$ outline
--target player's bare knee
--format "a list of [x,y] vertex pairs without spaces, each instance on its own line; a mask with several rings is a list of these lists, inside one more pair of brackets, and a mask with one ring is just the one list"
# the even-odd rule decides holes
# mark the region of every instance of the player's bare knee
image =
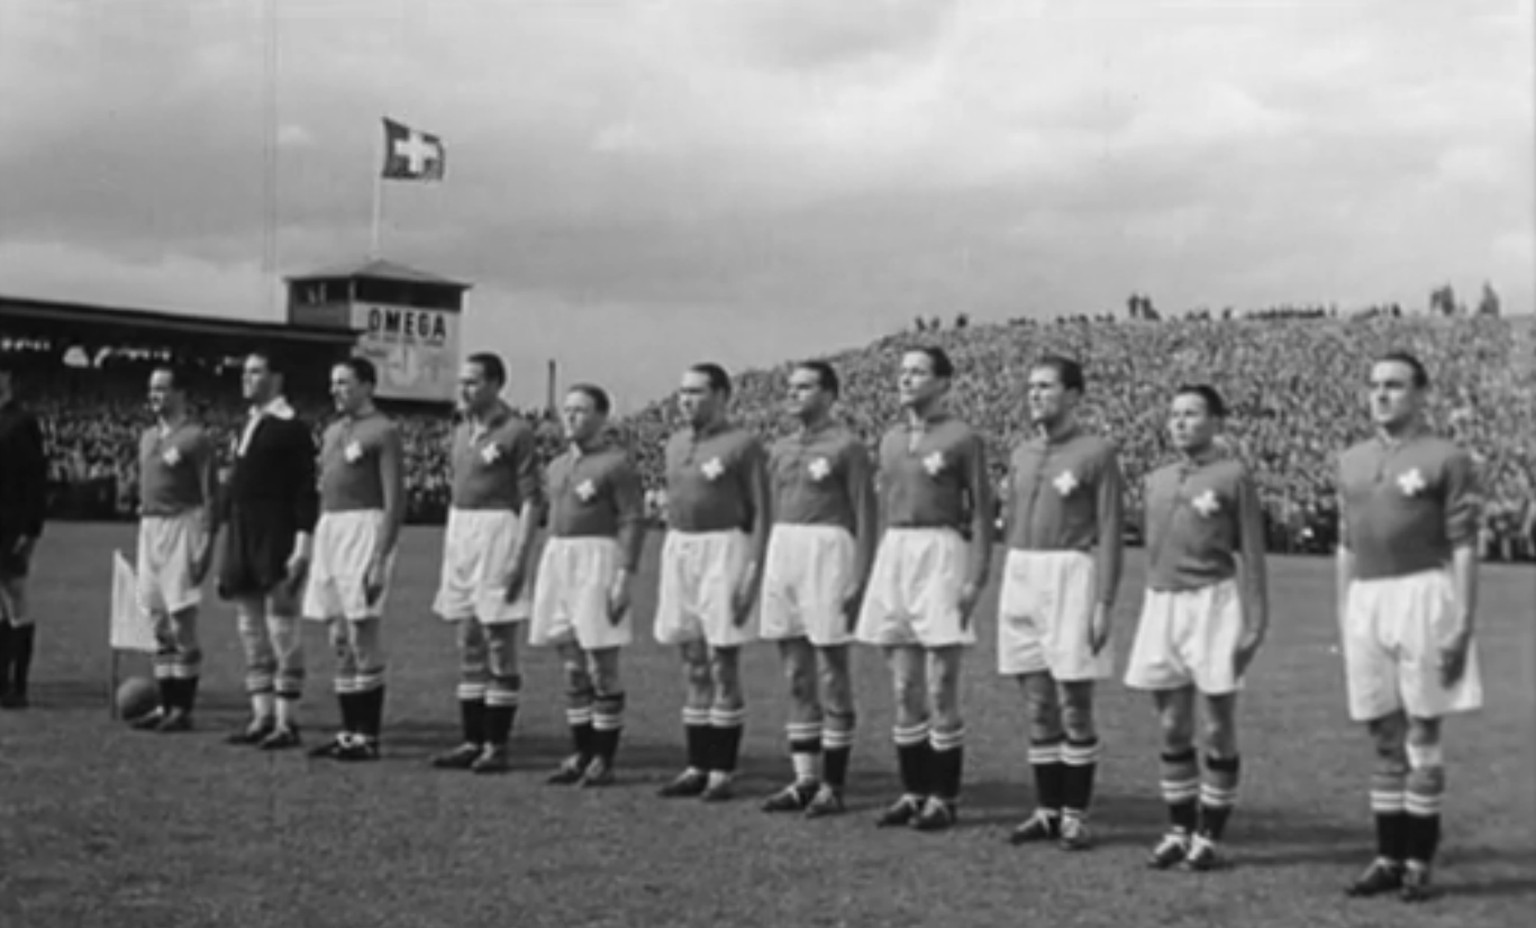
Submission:
[[1235,756],[1237,752],[1237,748],[1235,727],[1229,718],[1207,716],[1202,726],[1203,743],[1207,753],[1212,756],[1225,758]]
[[1165,752],[1182,752],[1194,746],[1194,718],[1180,706],[1172,705],[1163,709],[1159,715],[1159,723]]
[[562,664],[567,693],[574,694],[590,694],[593,689],[593,680],[583,660],[567,658]]

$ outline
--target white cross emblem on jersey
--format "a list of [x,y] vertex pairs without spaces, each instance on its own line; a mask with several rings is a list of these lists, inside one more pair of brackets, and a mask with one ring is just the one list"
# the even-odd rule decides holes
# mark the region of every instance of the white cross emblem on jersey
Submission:
[[492,443],[484,446],[481,452],[481,456],[485,463],[489,465],[495,463],[501,456],[501,451],[499,445]]
[[725,468],[718,457],[714,457],[705,462],[701,467],[701,470],[706,479],[713,481],[719,478],[724,472]]
[[181,456],[177,447],[173,445],[164,450],[162,455],[162,459],[167,466],[174,467],[180,462]]
[[1076,478],[1070,470],[1065,470],[1052,482],[1060,495],[1064,497],[1072,494],[1078,485]]
[[825,479],[831,472],[831,468],[827,460],[823,457],[819,457],[810,462],[808,469],[809,474],[813,480],[818,481]]
[[931,477],[932,476],[936,477],[944,469],[945,461],[942,452],[938,451],[932,452],[923,459],[923,465]]
[[1213,490],[1206,489],[1192,500],[1191,505],[1202,517],[1209,518],[1219,510],[1220,504]]
[[591,479],[586,479],[576,486],[575,491],[576,496],[583,502],[590,501],[596,494],[596,489]]
[[1426,484],[1418,468],[1414,468],[1400,475],[1398,479],[1398,484],[1404,495],[1411,497],[1416,496],[1426,488]]
[[344,448],[344,457],[350,463],[354,463],[363,457],[363,449],[358,441],[353,440]]

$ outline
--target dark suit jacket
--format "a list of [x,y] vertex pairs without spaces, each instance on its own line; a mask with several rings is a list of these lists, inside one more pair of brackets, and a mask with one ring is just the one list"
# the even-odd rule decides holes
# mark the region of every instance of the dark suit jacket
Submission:
[[42,533],[47,503],[47,463],[42,432],[36,417],[13,399],[0,408],[0,548],[8,552],[17,538],[23,536],[35,539]]
[[319,506],[315,446],[308,423],[299,418],[283,419],[268,414],[257,425],[244,455],[236,454],[226,495],[228,508],[246,513],[259,513],[292,532],[312,532],[318,519]]

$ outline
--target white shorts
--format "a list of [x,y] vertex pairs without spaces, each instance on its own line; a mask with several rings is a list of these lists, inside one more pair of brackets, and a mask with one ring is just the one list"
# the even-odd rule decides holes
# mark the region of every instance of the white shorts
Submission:
[[745,532],[733,531],[692,533],[668,531],[661,554],[659,590],[654,635],[661,644],[680,644],[701,639],[712,647],[733,647],[756,640],[755,619],[750,616],[739,628],[733,620],[732,601],[734,592],[747,565],[750,541]]
[[1453,631],[1455,603],[1453,580],[1448,570],[1432,570],[1399,577],[1355,581],[1348,588],[1342,633],[1350,716],[1357,721],[1370,721],[1404,709],[1411,717],[1432,718],[1481,708],[1483,697],[1474,637],[1461,681],[1448,690],[1439,681],[1439,649]]
[[376,602],[367,602],[365,586],[367,568],[384,529],[384,510],[351,510],[322,513],[316,527],[313,542],[314,554],[310,565],[303,602],[302,614],[309,619],[321,621],[342,618],[354,621],[382,616],[387,602],[393,563],[386,564],[384,588]]
[[202,598],[200,586],[192,580],[193,561],[207,540],[203,511],[199,509],[172,516],[146,516],[141,519],[138,533],[136,573],[138,586],[137,591],[140,608],[151,614],[168,614],[199,605]]
[[1236,674],[1234,658],[1243,627],[1242,607],[1236,581],[1229,579],[1195,590],[1167,591],[1147,590],[1125,676],[1126,686],[1143,690],[1170,690],[1192,685],[1206,695],[1229,695],[1242,687]]
[[1047,671],[1058,681],[1102,680],[1111,676],[1113,665],[1112,645],[1108,642],[1094,655],[1090,640],[1090,626],[1097,595],[1095,558],[1083,551],[1038,551],[1010,550],[1006,556],[999,600],[998,627],[998,665],[1000,674],[1012,676]]
[[853,638],[843,604],[855,585],[855,538],[840,526],[780,524],[772,528],[765,558],[760,611],[762,638],[776,640],[805,637],[818,648],[845,644]]
[[520,592],[513,602],[506,602],[506,581],[520,524],[519,514],[506,509],[470,510],[450,508],[446,527],[440,583],[433,610],[446,621],[460,621],[473,618],[484,624],[501,624],[524,621],[530,617],[534,576],[525,577]]
[[528,642],[535,646],[548,646],[574,641],[585,651],[627,646],[632,640],[632,621],[628,612],[616,625],[610,618],[608,608],[609,591],[619,570],[621,553],[616,539],[602,537],[558,537],[549,539],[544,548],[537,572],[538,582],[534,592]]
[[879,545],[857,625],[856,636],[861,642],[883,646],[916,645],[928,648],[975,644],[974,623],[960,621],[959,597],[968,569],[969,545],[957,532],[947,529],[903,528],[887,530]]

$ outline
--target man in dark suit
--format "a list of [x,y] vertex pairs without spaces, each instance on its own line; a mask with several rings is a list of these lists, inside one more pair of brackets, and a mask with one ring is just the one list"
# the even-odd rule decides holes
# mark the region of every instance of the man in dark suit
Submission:
[[13,368],[8,358],[0,355],[0,708],[17,709],[28,706],[28,681],[36,627],[27,607],[26,584],[31,554],[43,528],[47,490],[47,467],[42,433],[37,418],[16,400],[12,384]]
[[297,711],[304,680],[298,597],[306,575],[318,510],[315,445],[308,424],[299,419],[284,396],[284,370],[270,352],[258,351],[245,358],[242,377],[243,394],[250,407],[250,417],[235,443],[234,463],[222,508],[226,528],[219,584],[220,596],[234,603],[246,662],[246,685],[253,712],[248,725],[228,738],[233,744],[254,744],[267,751],[299,745]]

